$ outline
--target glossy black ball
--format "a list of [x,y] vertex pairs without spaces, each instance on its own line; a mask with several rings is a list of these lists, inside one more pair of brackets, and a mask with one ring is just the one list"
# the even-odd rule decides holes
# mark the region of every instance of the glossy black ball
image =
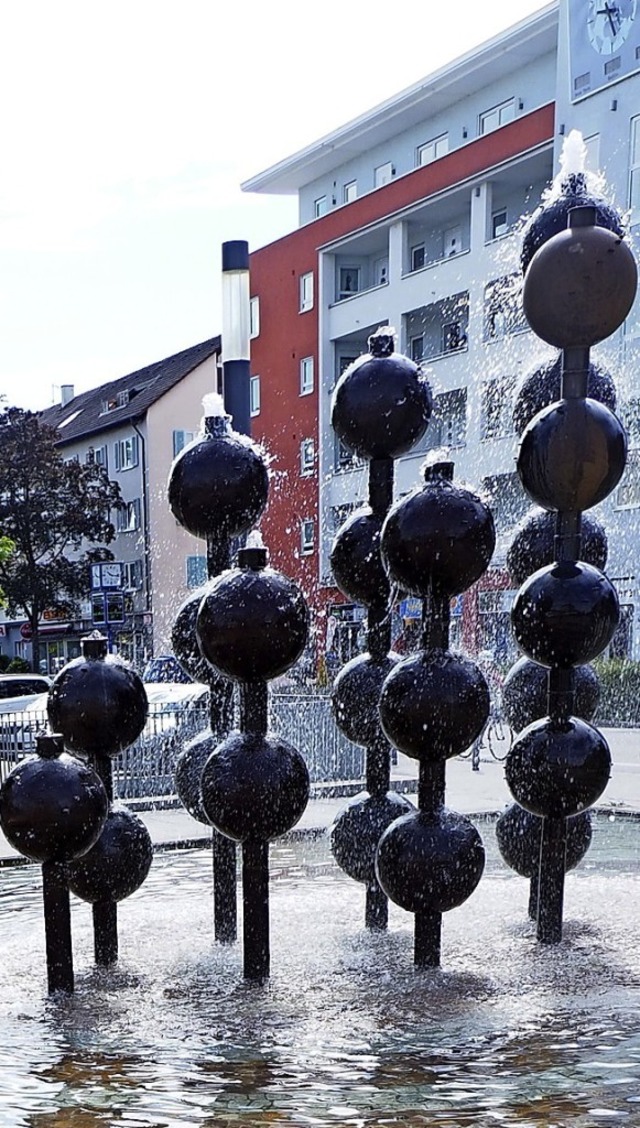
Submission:
[[417,812],[407,815],[393,823],[381,837],[376,857],[376,875],[381,888],[393,902],[410,912],[445,912],[462,904],[471,894],[477,885],[484,869],[485,853],[480,834],[469,819],[440,806],[435,812]]
[[[517,390],[513,412],[514,429],[520,436],[527,425],[540,411],[561,399],[562,353],[557,358],[537,367],[525,375]],[[616,407],[616,391],[613,377],[602,365],[591,362],[588,369],[587,396],[603,404],[613,412]]]
[[367,506],[354,513],[339,530],[334,540],[330,554],[331,567],[337,586],[349,599],[367,606],[386,602],[390,590],[388,578],[380,557],[380,540],[382,520]]
[[521,256],[521,266],[524,273],[537,250],[553,236],[567,229],[570,209],[590,203],[596,208],[595,224],[613,232],[621,238],[625,233],[620,212],[603,197],[590,191],[587,185],[584,173],[574,173],[567,176],[562,185],[562,190],[556,197],[541,204],[535,211],[523,229]]
[[518,736],[507,757],[505,764],[505,777],[512,794],[518,803],[533,814],[548,817],[569,817],[592,806],[603,792],[609,779],[611,759],[607,742],[599,731],[580,719],[572,717],[560,726],[547,718],[533,723]]
[[558,348],[588,348],[607,338],[621,326],[632,307],[637,287],[637,270],[634,256],[625,241],[604,228],[593,226],[572,226],[543,244],[530,261],[525,275],[522,298],[524,314],[533,332],[549,344]]
[[201,785],[202,775],[205,765],[224,737],[216,735],[208,728],[188,742],[176,760],[174,775],[176,791],[181,803],[191,816],[200,822],[210,826],[210,822],[203,805]]
[[359,745],[370,746],[382,736],[380,724],[379,707],[381,689],[388,675],[401,661],[401,656],[391,653],[382,661],[375,661],[368,652],[350,660],[338,673],[332,686],[332,705],[336,724],[348,739]]
[[375,856],[379,841],[384,831],[397,819],[415,810],[410,801],[397,793],[390,792],[383,796],[354,797],[339,814],[330,829],[331,850],[338,865],[351,879],[371,885],[375,882]]
[[423,762],[435,762],[458,755],[470,746],[483,729],[489,714],[490,694],[484,675],[475,664],[460,655],[444,651],[431,650],[418,652],[397,665],[385,680],[380,697],[380,721],[388,739],[402,752]]
[[110,808],[104,828],[95,845],[79,859],[71,863],[68,868],[68,878],[70,891],[83,900],[92,903],[103,901],[119,902],[134,893],[143,883],[149,871],[153,856],[153,847],[147,827],[137,815],[119,803],[114,803]]
[[487,568],[495,546],[495,528],[490,510],[478,497],[435,472],[422,489],[417,490],[400,500],[390,509],[383,526],[381,540],[382,560],[391,580],[413,595],[424,597],[435,587],[442,592],[452,596],[464,591],[480,577]]
[[[515,585],[521,585],[536,571],[554,562],[557,556],[555,544],[556,520],[556,512],[536,508],[528,512],[516,528],[506,559],[507,568]],[[581,514],[581,548],[580,559],[602,570],[606,567],[608,547],[607,537],[603,526],[591,514]]]
[[230,431],[225,434],[205,434],[182,450],[172,464],[168,484],[169,505],[176,520],[194,536],[205,538],[209,536],[227,538],[241,535],[253,527],[265,509],[268,497],[268,473],[263,454],[249,438]]
[[295,663],[304,650],[308,631],[308,612],[302,592],[293,581],[270,568],[255,571],[250,568],[238,568],[223,573],[210,584],[197,615],[197,634],[200,650],[207,661],[224,675],[235,680],[272,679],[281,675]]
[[187,675],[197,682],[208,682],[211,678],[213,671],[202,655],[198,645],[196,633],[196,624],[197,614],[201,603],[207,591],[208,584],[204,584],[189,595],[183,602],[177,612],[171,631],[171,640],[173,652],[180,665]]
[[[549,672],[547,668],[524,657],[518,660],[508,672],[501,689],[501,699],[504,713],[510,726],[515,732],[519,732],[535,721],[548,716],[548,686]],[[600,695],[599,680],[593,668],[587,665],[576,666],[574,673],[574,706],[571,713],[589,722],[595,714]]]
[[625,431],[617,417],[604,406],[591,399],[567,399],[553,405],[537,415],[523,432],[517,462],[517,468],[523,487],[535,503],[549,510],[582,512],[597,504],[609,495],[618,483],[624,471],[627,447]]
[[382,356],[362,355],[342,374],[335,387],[331,407],[331,421],[334,431],[349,449],[362,458],[396,458],[408,452],[423,435],[427,427],[432,412],[432,396],[428,383],[415,363],[400,353]]
[[36,862],[68,861],[88,851],[99,838],[107,817],[108,801],[105,789],[97,773],[91,767],[65,753],[53,758],[29,757],[20,763],[9,773],[0,791],[0,826],[8,842],[20,853]]
[[292,828],[304,812],[309,796],[309,774],[304,759],[292,745],[275,734],[232,733],[218,748],[206,763],[202,776],[203,806],[209,820],[222,834],[238,841],[270,841]]
[[47,699],[47,712],[51,728],[63,735],[65,746],[74,752],[114,756],[134,742],[144,729],[148,714],[148,702],[144,685],[138,674],[122,660],[112,654],[103,659],[80,657],[69,662],[55,677]]
[[[521,876],[529,879],[538,872],[542,834],[542,819],[514,803],[501,814],[496,823],[496,837],[501,856],[509,867]],[[592,837],[592,827],[591,816],[587,810],[567,819],[566,835],[565,872],[575,868],[585,855],[590,845]]]
[[615,632],[619,617],[619,603],[615,589],[604,573],[586,563],[563,561],[539,570],[528,579],[516,595],[511,614],[514,636],[525,655],[544,666],[572,667],[590,662],[605,649]]

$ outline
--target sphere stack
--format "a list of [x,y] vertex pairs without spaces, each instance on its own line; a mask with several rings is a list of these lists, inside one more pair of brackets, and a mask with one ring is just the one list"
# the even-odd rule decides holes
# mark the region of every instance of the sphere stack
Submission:
[[446,760],[468,749],[483,729],[489,713],[489,689],[478,665],[449,650],[450,601],[478,580],[489,564],[495,545],[494,521],[487,506],[471,491],[453,484],[453,463],[435,461],[425,468],[425,484],[391,507],[381,534],[381,552],[388,575],[401,589],[422,599],[422,649],[396,666],[384,682],[379,703],[382,726],[390,741],[403,753],[419,760],[419,809],[393,822],[380,838],[376,859],[376,871],[381,887],[394,902],[415,915],[415,963],[421,966],[439,966],[442,914],[464,902],[475,889],[484,868],[484,850],[480,834],[469,819],[444,807]]
[[[546,715],[523,728],[506,761],[507,782],[520,807],[542,819],[537,916],[537,939],[553,944],[561,940],[565,867],[567,863],[568,819],[590,808],[605,788],[610,772],[610,752],[602,735],[580,715],[576,703],[577,670],[601,653],[611,640],[619,620],[617,592],[602,570],[607,553],[596,524],[589,527],[581,515],[606,498],[618,484],[626,463],[625,431],[610,407],[611,388],[594,387],[589,349],[617,330],[633,305],[637,282],[636,262],[619,232],[602,226],[602,212],[587,204],[565,210],[569,223],[565,231],[552,224],[548,235],[543,216],[529,244],[536,249],[525,257],[524,311],[531,328],[544,341],[562,350],[560,399],[539,410],[523,429],[517,466],[524,489],[545,514],[533,514],[510,555],[510,569],[523,581],[512,610],[513,633],[526,658],[548,670]],[[540,689],[532,691],[538,713]]]
[[338,532],[331,549],[331,564],[336,583],[346,597],[367,607],[367,651],[348,662],[336,677],[332,691],[333,710],[338,727],[350,740],[366,748],[366,796],[356,798],[339,814],[331,829],[331,847],[337,862],[346,873],[366,886],[365,924],[371,929],[382,930],[387,927],[388,903],[375,875],[375,855],[382,832],[397,818],[413,808],[409,802],[390,790],[390,745],[381,727],[378,706],[383,682],[401,658],[391,651],[390,607],[391,591],[380,553],[381,528],[393,499],[394,459],[408,452],[426,431],[432,408],[431,391],[417,364],[394,351],[394,331],[384,326],[369,338],[369,350],[344,372],[335,388],[332,406],[332,426],[344,445],[368,463],[368,503],[351,516]]

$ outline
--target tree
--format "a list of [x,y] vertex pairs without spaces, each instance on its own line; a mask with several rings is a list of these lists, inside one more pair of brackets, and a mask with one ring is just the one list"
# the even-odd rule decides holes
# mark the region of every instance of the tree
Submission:
[[0,531],[13,542],[13,552],[0,555],[0,583],[10,615],[23,612],[31,627],[34,667],[39,668],[39,622],[44,609],[64,606],[68,615],[76,614],[78,601],[89,591],[89,565],[97,561],[114,559],[107,546],[115,537],[115,529],[110,518],[111,510],[122,503],[119,486],[110,480],[103,467],[74,460],[64,461],[56,446],[57,434],[54,429],[42,423],[35,414],[16,407],[6,407],[0,413]]
[[[13,542],[6,535],[0,535],[0,565],[7,562],[15,547]],[[5,595],[1,587],[0,588],[0,608],[5,607],[7,602]]]

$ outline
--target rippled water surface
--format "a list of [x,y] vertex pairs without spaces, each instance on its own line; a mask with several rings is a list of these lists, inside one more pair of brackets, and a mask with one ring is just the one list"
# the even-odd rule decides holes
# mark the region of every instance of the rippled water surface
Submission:
[[215,946],[211,938],[210,854],[203,850],[157,856],[144,888],[120,908],[121,961],[115,972],[94,970],[89,909],[74,901],[75,996],[47,1000],[39,868],[0,869],[0,1125],[10,1128],[170,1128],[224,1128],[267,1125],[442,1126],[449,1128],[591,1128],[602,1125],[640,1126],[640,884],[639,877],[640,823],[598,820],[594,844],[583,866],[566,880],[565,939],[558,949],[539,948],[526,918],[527,882],[508,874],[494,854],[492,827],[482,829],[490,854],[484,878],[470,901],[444,918],[442,971],[416,972],[412,966],[412,918],[392,907],[387,935],[367,935],[362,925],[364,892],[331,865],[324,842],[272,850],[272,979],[266,988],[242,983],[240,949]]

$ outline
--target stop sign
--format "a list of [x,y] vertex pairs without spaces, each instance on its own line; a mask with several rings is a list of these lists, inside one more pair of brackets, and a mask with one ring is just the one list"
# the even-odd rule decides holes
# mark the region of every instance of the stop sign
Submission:
[[33,632],[32,628],[30,623],[26,622],[21,625],[20,630],[20,634],[23,639],[28,640],[32,638]]

